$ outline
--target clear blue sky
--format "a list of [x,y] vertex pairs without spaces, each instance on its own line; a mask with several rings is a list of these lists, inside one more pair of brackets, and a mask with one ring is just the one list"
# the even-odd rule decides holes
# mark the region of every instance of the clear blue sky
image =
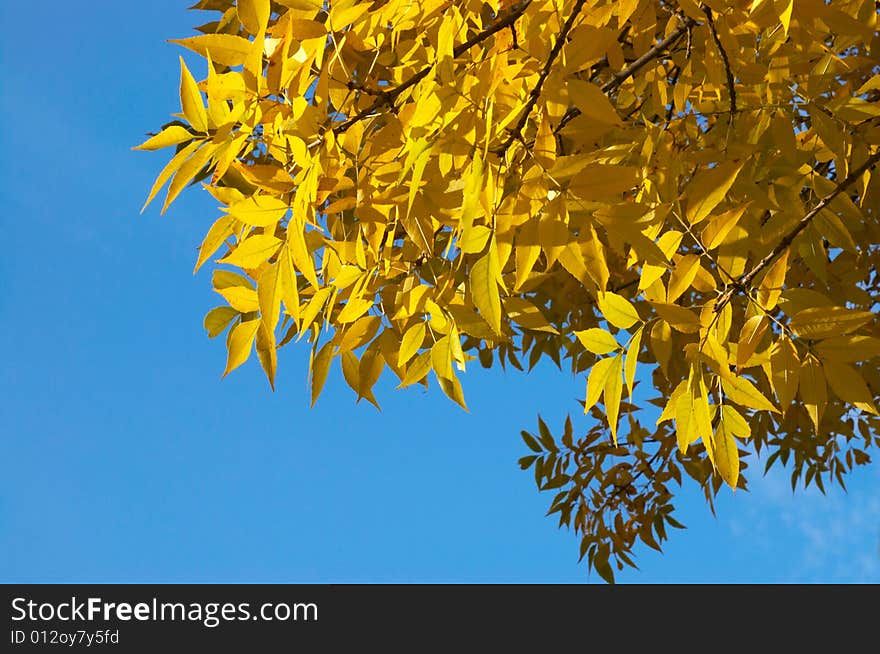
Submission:
[[[85,3],[51,2],[38,12],[28,3],[2,3],[0,16],[4,25],[0,186],[4,250],[0,260],[0,341],[4,344],[0,377],[0,581],[207,582],[579,582],[588,580],[586,566],[577,564],[576,538],[543,516],[548,503],[515,461],[526,452],[517,432],[534,426],[539,410],[556,429],[583,392],[584,382],[546,367],[529,376],[471,369],[464,378],[471,414],[460,411],[437,390],[394,392],[386,376],[379,384],[383,412],[358,404],[336,371],[315,409],[308,409],[305,346],[282,349],[277,393],[271,394],[255,359],[223,381],[223,339],[207,340],[201,317],[218,302],[206,271],[192,277],[197,245],[216,214],[216,203],[201,190],[188,191],[163,218],[154,207],[141,217],[137,211],[168,154],[135,153],[128,149],[177,110],[178,48],[164,39],[187,36],[201,17],[177,1],[125,2],[98,0]],[[663,556],[645,548],[637,559],[642,569],[618,575],[628,582],[825,582],[880,581],[880,466],[851,477],[850,492],[791,494],[784,473],[753,481],[751,494],[722,492],[716,519],[693,489],[682,494],[678,515],[690,528],[673,534]]]

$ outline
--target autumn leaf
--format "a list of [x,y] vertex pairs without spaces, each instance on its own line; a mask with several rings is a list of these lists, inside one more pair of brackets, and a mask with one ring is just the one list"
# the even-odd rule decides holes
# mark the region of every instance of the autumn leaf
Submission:
[[616,340],[610,333],[603,329],[599,328],[589,328],[591,329],[580,331],[576,331],[575,334],[583,346],[589,351],[595,354],[600,355],[619,349],[619,345]]
[[639,316],[634,307],[624,297],[612,292],[605,292],[599,294],[597,301],[599,309],[606,320],[613,326],[623,329],[628,329],[639,320]]

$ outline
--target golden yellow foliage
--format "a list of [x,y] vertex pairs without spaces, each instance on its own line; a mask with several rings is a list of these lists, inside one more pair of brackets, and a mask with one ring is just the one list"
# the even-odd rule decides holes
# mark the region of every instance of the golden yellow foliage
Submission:
[[[295,339],[311,343],[311,390],[314,403],[336,358],[358,397],[376,403],[372,389],[385,368],[405,386],[435,378],[445,394],[465,407],[460,374],[475,357],[484,365],[566,359],[586,383],[585,411],[596,417],[595,428],[576,440],[569,420],[558,444],[542,420],[538,436],[523,434],[534,453],[521,461],[542,488],[557,490],[550,510],[582,536],[581,555],[607,579],[627,563],[636,539],[658,549],[673,519],[670,485],[685,473],[699,482],[710,502],[723,483],[744,488],[747,451],[792,464],[792,484],[839,480],[878,442],[880,203],[880,42],[873,0],[720,1],[502,0],[201,0],[194,8],[219,12],[197,35],[173,41],[207,59],[201,82],[181,60],[180,113],[138,149],[176,148],[146,202],[169,182],[165,207],[188,185],[200,180],[222,206],[199,251],[196,270],[210,259],[238,270],[215,274],[214,287],[225,302],[205,318],[210,337],[229,330],[226,374],[256,353],[273,385],[278,347]],[[640,420],[638,405],[647,401],[661,409],[658,422]],[[637,369],[656,396],[635,393]]]

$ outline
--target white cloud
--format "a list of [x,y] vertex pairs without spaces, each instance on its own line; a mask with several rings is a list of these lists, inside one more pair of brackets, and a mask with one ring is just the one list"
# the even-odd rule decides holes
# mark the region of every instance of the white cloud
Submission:
[[719,517],[737,538],[749,537],[756,546],[756,554],[774,559],[780,582],[839,583],[880,582],[880,469],[874,464],[845,478],[849,492],[826,483],[827,496],[812,487],[806,491],[800,488],[792,494],[787,471],[780,468],[772,469],[767,477],[750,479],[750,493],[738,496],[732,504],[739,506],[733,511],[719,513]]

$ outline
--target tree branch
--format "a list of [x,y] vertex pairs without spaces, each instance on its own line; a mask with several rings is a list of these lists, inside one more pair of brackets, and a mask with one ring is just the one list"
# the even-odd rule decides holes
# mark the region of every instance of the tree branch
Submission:
[[[601,86],[602,93],[607,94],[614,90],[660,54],[672,46],[698,22],[692,18],[688,17],[671,33],[621,71],[613,75],[611,79]],[[572,107],[562,117],[554,132],[558,133],[569,122],[582,113],[576,107]]]
[[880,160],[880,149],[859,166],[851,171],[849,175],[838,184],[835,189],[822,198],[808,213],[804,215],[791,231],[787,233],[775,247],[748,272],[744,274],[721,295],[716,303],[715,312],[720,312],[731,299],[734,293],[738,291],[747,291],[757,276],[790,246],[794,240],[812,221],[815,217],[833,201],[836,197],[859,179],[866,172],[874,168]]
[[502,158],[513,141],[522,138],[522,131],[536,103],[540,96],[543,85],[550,73],[554,62],[560,53],[577,17],[585,4],[586,0],[577,0],[569,16],[563,26],[554,44],[547,61],[542,69],[535,87],[530,91],[529,98],[520,117],[504,143],[496,152]]
[[[372,115],[384,106],[391,106],[399,95],[419,82],[427,76],[433,67],[430,63],[398,86],[386,91],[379,91],[377,99],[367,107],[332,129],[335,134],[343,133],[356,123]],[[484,41],[495,33],[513,25],[525,12],[533,0],[523,0],[525,1],[504,18],[473,36],[453,49],[453,57],[457,58],[466,52],[472,47]]]
[[720,54],[725,69],[728,91],[730,99],[730,109],[729,120],[732,121],[737,110],[736,99],[735,82],[727,52],[722,44],[715,25],[712,15],[712,10],[706,5],[701,8],[707,17],[707,22],[716,47]]

